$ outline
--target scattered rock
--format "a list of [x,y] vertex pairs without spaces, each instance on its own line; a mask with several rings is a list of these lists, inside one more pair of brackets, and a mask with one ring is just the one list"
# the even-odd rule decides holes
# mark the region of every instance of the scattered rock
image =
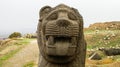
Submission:
[[105,55],[109,56],[120,55],[120,48],[101,48],[103,49],[98,49],[101,51],[105,53]]
[[95,53],[91,53],[89,59],[92,60],[101,60],[102,59],[98,53],[94,52]]

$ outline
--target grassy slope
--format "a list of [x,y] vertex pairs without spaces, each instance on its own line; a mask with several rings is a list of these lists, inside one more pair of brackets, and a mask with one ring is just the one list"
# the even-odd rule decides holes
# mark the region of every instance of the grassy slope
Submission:
[[[87,50],[89,50],[94,49],[92,50],[99,48],[99,47],[103,47],[108,48],[113,47],[117,48],[115,47],[120,47],[120,30],[102,30],[98,31],[94,30],[87,30],[86,32],[85,30],[85,34],[84,32],[87,43]],[[114,67],[114,64],[114,63],[119,62],[120,62],[120,58],[119,60],[120,56],[120,55],[112,57],[113,58],[107,58],[107,56],[103,55],[104,58],[103,59],[99,61],[93,60],[87,60],[89,59],[85,60],[88,62],[86,62],[88,67],[91,66],[92,67],[96,66],[94,67],[110,67],[108,66],[113,65],[113,67]],[[88,55],[87,53],[87,57],[88,59]],[[99,52],[98,50],[97,52]]]
[[100,47],[120,47],[120,30],[102,30],[96,33],[96,31],[85,31],[85,36],[87,43],[87,47],[88,49],[92,49]]
[[[7,60],[13,56],[15,55],[13,54],[16,54],[23,46],[27,44],[32,40],[34,39],[13,39],[15,40],[14,44],[13,42],[12,45],[7,45],[10,46],[18,46],[17,49],[13,49],[1,56],[0,57],[0,67],[1,67],[3,62],[6,60]],[[7,48],[8,47],[4,48],[3,50]],[[8,43],[10,44],[12,43],[10,43]],[[2,50],[1,49],[1,51],[2,51]]]

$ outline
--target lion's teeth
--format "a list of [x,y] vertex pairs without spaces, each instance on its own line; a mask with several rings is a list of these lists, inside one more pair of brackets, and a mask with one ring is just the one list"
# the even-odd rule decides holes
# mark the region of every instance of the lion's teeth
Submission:
[[54,43],[54,37],[53,36],[49,36],[48,39],[48,45],[53,45]]
[[77,44],[77,40],[76,37],[72,37],[72,41],[71,39],[72,45],[76,45]]

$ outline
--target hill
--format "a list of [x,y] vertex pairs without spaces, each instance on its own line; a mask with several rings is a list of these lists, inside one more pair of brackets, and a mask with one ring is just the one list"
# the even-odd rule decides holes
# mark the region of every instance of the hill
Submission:
[[88,29],[91,30],[120,30],[120,21],[113,21],[109,22],[101,22],[95,23],[90,25]]
[[87,29],[86,27],[84,31],[85,37],[86,38],[88,45],[87,43],[88,47],[88,48],[92,48],[103,47],[114,47],[120,45],[120,41],[119,43],[120,37],[120,21],[114,21],[110,22],[104,22],[91,24]]
[[[86,63],[86,67],[120,67],[120,58],[119,60],[120,56],[120,55],[112,56],[113,57],[107,56],[105,55],[103,51],[103,53],[100,51],[98,50],[102,48],[105,49],[103,48],[107,49],[111,48],[112,49],[120,49],[120,21],[113,21],[111,22],[103,22],[92,24],[87,28],[84,29],[85,39],[87,43],[87,52]],[[102,60],[91,60],[87,59],[92,52],[97,52],[102,58]]]

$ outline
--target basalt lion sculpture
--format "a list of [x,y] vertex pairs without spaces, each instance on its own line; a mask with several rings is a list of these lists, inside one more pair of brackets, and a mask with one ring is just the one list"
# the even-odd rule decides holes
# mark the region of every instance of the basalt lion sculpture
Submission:
[[40,56],[39,60],[38,67],[85,67],[86,48],[86,43],[84,39],[83,28],[83,19],[82,17],[76,9],[65,5],[63,4],[61,4],[55,7],[46,6],[42,8],[41,7],[40,14],[39,12],[40,17],[37,29],[37,39],[40,53],[39,58]]

